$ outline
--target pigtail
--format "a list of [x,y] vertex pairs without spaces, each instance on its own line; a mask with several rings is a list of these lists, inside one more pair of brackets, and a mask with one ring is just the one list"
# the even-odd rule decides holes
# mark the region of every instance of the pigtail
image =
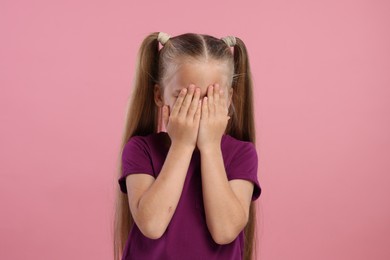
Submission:
[[[234,110],[232,123],[229,130],[232,134],[232,135],[241,140],[252,142],[254,145],[256,141],[255,134],[255,130],[253,96],[253,86],[249,58],[246,47],[243,41],[236,36],[236,43],[234,46],[234,66],[235,74],[233,78],[233,94],[232,101]],[[257,257],[256,228],[256,206],[255,202],[251,202],[248,222],[244,230],[244,260],[249,260],[253,259],[253,255]]]
[[159,42],[157,41],[158,33],[152,33],[144,39],[140,47],[137,57],[136,69],[132,93],[128,111],[126,117],[126,122],[127,124],[125,129],[129,132],[125,136],[125,142],[132,136],[137,135],[147,135],[155,132],[157,127],[157,110],[154,101],[154,83],[156,82],[158,70],[158,62]]
[[234,46],[234,73],[232,86],[233,88],[233,93],[231,111],[233,110],[230,122],[227,128],[227,132],[234,137],[240,140],[249,141],[255,144],[255,128],[253,106],[253,95],[252,86],[253,88],[252,77],[250,67],[249,59],[246,47],[243,41],[236,36],[236,43]]
[[[133,135],[147,135],[156,132],[158,111],[154,101],[154,84],[157,78],[158,68],[159,43],[157,39],[159,33],[150,33],[143,41],[138,52],[134,80],[131,92],[131,96],[127,108],[125,126],[122,137],[117,166],[118,175],[115,181],[122,175],[122,154],[124,146]],[[114,212],[114,232],[113,236],[114,250],[114,260],[120,260],[131,228],[134,223],[129,207],[127,194],[122,193],[119,188],[116,188],[116,202]],[[116,181],[114,185],[119,185]]]

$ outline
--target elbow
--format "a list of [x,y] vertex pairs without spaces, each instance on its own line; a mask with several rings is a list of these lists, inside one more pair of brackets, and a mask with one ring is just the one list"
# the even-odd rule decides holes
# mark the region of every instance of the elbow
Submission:
[[219,244],[220,245],[225,245],[231,243],[237,238],[240,233],[245,227],[247,223],[247,220],[243,221],[237,225],[234,225],[230,227],[227,227],[227,225],[222,226],[218,226],[214,225],[214,227],[210,229],[210,233],[215,243]]
[[139,228],[142,234],[146,237],[150,239],[157,239],[161,238],[164,232],[161,232],[159,229],[150,227],[151,226],[144,225],[143,226],[139,226]]
[[144,236],[150,239],[155,240],[161,238],[161,237],[163,233],[159,232],[151,231],[141,231]]
[[150,239],[159,239],[164,234],[163,232],[159,232],[155,230],[146,228],[140,228],[141,233],[146,237]]
[[150,222],[144,222],[139,226],[138,226],[142,234],[146,237],[153,240],[161,238],[165,231],[165,229],[160,225],[156,225]]
[[232,229],[226,228],[221,228],[221,229],[210,232],[214,242],[220,245],[224,245],[229,244],[235,240],[243,229],[237,228]]
[[220,245],[224,245],[228,244],[232,242],[237,238],[238,234],[239,233],[231,232],[229,233],[225,231],[221,232],[215,232],[211,233],[212,239],[213,237],[214,242]]
[[163,221],[160,220],[162,219],[158,219],[151,217],[142,210],[141,210],[139,206],[138,206],[133,217],[135,223],[142,234],[146,237],[150,239],[157,239],[161,238],[165,231],[167,227],[168,226],[164,226]]
[[221,245],[225,245],[230,243],[235,240],[233,239],[232,239],[221,237],[214,237],[213,235],[213,239],[215,243]]

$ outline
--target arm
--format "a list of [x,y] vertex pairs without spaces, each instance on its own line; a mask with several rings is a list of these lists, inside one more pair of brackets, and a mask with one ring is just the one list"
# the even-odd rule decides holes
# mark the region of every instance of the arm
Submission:
[[226,244],[232,242],[245,227],[248,221],[249,211],[253,189],[253,183],[245,180],[236,180],[228,181],[223,161],[222,153],[220,147],[212,146],[207,149],[201,150],[201,167],[203,196],[206,215],[206,221],[211,234],[215,242],[219,244]]
[[156,179],[150,176],[135,174],[129,175],[126,179],[126,183],[128,192],[130,207],[134,220],[144,235],[152,239],[156,239],[162,236],[170,222],[175,211],[182,192],[185,179],[193,150],[177,145],[171,145],[166,159],[159,175]]
[[225,92],[219,88],[219,84],[215,84],[215,90],[213,86],[209,86],[207,93],[202,102],[202,110],[197,145],[200,151],[201,157],[201,164],[202,186],[206,217],[206,222],[210,232],[215,242],[219,244],[226,244],[231,242],[236,238],[238,234],[245,226],[248,220],[249,210],[254,184],[245,180],[239,179],[228,181],[224,165],[221,148],[221,138],[226,128],[229,119],[227,102],[228,98]]
[[167,107],[163,106],[163,120],[171,141],[171,145],[163,166],[158,177],[154,180],[154,178],[148,176],[148,181],[144,175],[142,182],[140,177],[128,176],[126,182],[129,186],[128,190],[132,192],[129,195],[130,208],[135,221],[144,235],[156,239],[162,236],[170,222],[176,208],[181,195],[189,164],[195,147],[200,117],[200,108],[199,101],[200,91],[193,86],[188,87],[188,95],[186,87],[182,90],[173,107],[171,115],[169,115]]

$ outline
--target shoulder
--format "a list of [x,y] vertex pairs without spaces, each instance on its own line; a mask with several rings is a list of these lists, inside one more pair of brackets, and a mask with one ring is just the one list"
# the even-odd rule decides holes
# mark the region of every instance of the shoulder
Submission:
[[165,136],[165,133],[161,132],[157,133],[153,133],[145,135],[137,135],[131,136],[128,140],[125,145],[132,144],[151,144],[159,141],[164,134]]
[[253,142],[239,140],[231,136],[227,135],[223,137],[222,147],[222,151],[225,163],[226,171],[227,176],[229,181],[236,179],[241,179],[250,181],[254,183],[254,189],[252,199],[253,200],[257,199],[260,195],[261,189],[258,179],[258,158],[256,150],[256,146]]
[[227,134],[224,134],[222,138],[221,146],[222,150],[225,150],[226,152],[233,153],[248,153],[246,152],[252,153],[256,153],[256,146],[252,142],[240,140],[234,137]]
[[153,134],[141,135],[137,135],[131,136],[125,144],[124,147],[123,152],[126,153],[127,151],[136,149],[139,150],[139,149],[144,150],[150,150],[155,144],[159,139],[160,134],[158,133],[151,133]]
[[147,136],[135,135],[136,136],[131,136],[125,144],[124,147],[124,152],[131,149],[136,148],[140,148],[146,146],[147,146],[148,141],[146,140],[148,139]]
[[256,146],[252,142],[240,140],[229,135],[223,135],[221,144],[221,148],[224,159],[226,168],[232,167],[237,164],[240,165],[246,164],[246,166],[253,165],[257,165],[258,155],[257,156]]

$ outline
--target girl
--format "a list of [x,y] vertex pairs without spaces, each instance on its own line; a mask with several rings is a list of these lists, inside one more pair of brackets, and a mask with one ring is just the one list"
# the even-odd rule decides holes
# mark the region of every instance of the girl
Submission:
[[144,39],[139,51],[134,86],[128,111],[121,149],[114,229],[114,255],[115,259],[251,259],[254,243],[255,213],[255,200],[260,196],[261,190],[257,177],[258,160],[255,145],[255,133],[252,94],[252,81],[246,47],[240,39],[231,36],[218,39],[209,35],[188,33],[173,37],[161,32],[151,34]]

